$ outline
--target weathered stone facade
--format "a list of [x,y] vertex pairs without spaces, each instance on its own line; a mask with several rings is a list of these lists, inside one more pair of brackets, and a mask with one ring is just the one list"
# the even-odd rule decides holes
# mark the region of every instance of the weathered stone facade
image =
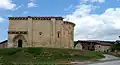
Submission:
[[109,52],[110,50],[111,45],[115,42],[106,41],[102,41],[94,40],[78,40],[77,42],[77,46],[76,44],[75,49],[79,49],[82,50],[80,49],[85,50],[97,51],[102,52]]
[[103,43],[99,44],[96,44],[95,47],[95,51],[104,52],[110,52],[110,47],[111,49],[112,44],[108,43]]
[[15,47],[13,48],[22,47],[44,47],[61,48],[73,48],[74,42],[74,28],[75,24],[67,21],[63,21],[63,18],[61,17],[35,17],[29,16],[27,17],[9,17],[9,24],[8,41],[8,47]]
[[95,45],[96,43],[92,41],[80,40],[78,40],[77,43],[82,45],[80,47],[80,50],[82,46],[82,50],[89,50],[94,51],[95,49]]
[[78,43],[75,47],[75,49],[83,50],[83,47],[81,43]]

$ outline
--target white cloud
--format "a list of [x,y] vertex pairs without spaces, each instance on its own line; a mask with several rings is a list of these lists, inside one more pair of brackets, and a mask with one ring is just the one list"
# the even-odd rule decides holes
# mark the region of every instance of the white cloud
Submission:
[[70,5],[70,6],[64,9],[64,11],[66,11],[70,10],[73,6],[74,5]]
[[0,8],[10,10],[15,8],[16,6],[17,5],[13,3],[12,0],[0,0]]
[[34,0],[30,0],[30,2],[28,4],[28,8],[34,7],[38,7],[37,6],[34,2],[36,1]]
[[83,4],[79,4],[81,5],[77,6],[77,8],[72,14],[68,14],[66,17],[67,20],[71,21],[76,24],[75,29],[75,40],[82,39],[91,39],[106,40],[114,40],[118,39],[118,37],[120,34],[120,8],[108,8],[104,13],[100,14],[90,14],[90,12],[96,9],[96,6],[89,5]]
[[35,0],[30,0],[31,2],[35,2]]
[[19,6],[11,10],[13,11],[17,10],[24,6],[23,4]]
[[1,17],[0,18],[0,22],[6,21],[5,20],[5,19]]
[[120,0],[116,0],[119,2]]
[[10,14],[8,15],[7,16],[7,17],[11,17],[14,16]]
[[28,8],[35,7],[36,7],[36,4],[32,2],[30,3],[28,3]]
[[91,3],[97,2],[102,3],[106,1],[104,0],[80,0],[83,2],[93,2]]
[[29,12],[24,11],[26,12],[23,12],[23,14],[27,14]]

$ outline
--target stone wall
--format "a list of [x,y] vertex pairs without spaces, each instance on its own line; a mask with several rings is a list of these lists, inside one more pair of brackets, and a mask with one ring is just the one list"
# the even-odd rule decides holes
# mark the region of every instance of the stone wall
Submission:
[[100,42],[102,41],[98,41],[92,40],[94,41],[90,40],[78,40],[77,42],[77,46],[76,44],[75,49],[78,48],[76,49],[81,49],[81,45],[82,46],[82,50],[89,50],[94,51],[105,52],[109,52],[110,50],[110,48],[112,44],[107,42],[107,43],[104,41]]
[[0,48],[7,48],[7,46],[8,40],[4,40],[6,41],[0,42]]
[[[75,24],[67,21],[63,21],[63,18],[61,17],[33,17],[27,16],[29,17],[9,17],[10,24],[9,25],[8,41],[8,47],[17,47],[18,45],[18,40],[21,39],[23,40],[23,46],[21,47],[46,47],[61,48],[73,48],[74,42],[74,28]],[[15,40],[15,41],[12,40],[16,39]]]
[[83,48],[81,44],[80,43],[76,45],[75,48],[76,49],[84,50],[83,49]]
[[104,52],[109,52],[110,50],[110,46],[99,45],[95,45],[95,51]]

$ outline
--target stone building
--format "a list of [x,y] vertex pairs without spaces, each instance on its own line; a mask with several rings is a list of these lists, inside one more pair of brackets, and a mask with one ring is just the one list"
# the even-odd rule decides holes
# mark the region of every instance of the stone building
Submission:
[[[96,43],[92,41],[87,41],[87,40],[79,40],[77,42],[80,45],[81,44],[81,46],[80,47],[82,47],[82,50],[91,50],[91,51],[94,51],[95,50],[95,45]],[[80,49],[81,49],[81,48]]]
[[0,48],[7,48],[7,46],[8,40],[7,40],[0,42]]
[[111,45],[115,43],[116,42],[110,41],[106,41],[92,40],[78,40],[77,42],[77,46],[76,44],[75,49],[79,49],[82,50],[80,49],[85,50],[97,51],[102,52],[109,52],[110,50]]
[[71,22],[65,21],[64,22],[62,17],[37,17],[29,16],[27,17],[9,17],[9,23],[8,40],[8,45],[9,49],[11,47],[17,48],[18,47],[44,47],[61,48],[73,48],[74,42],[74,28],[75,24]]
[[80,43],[79,43],[75,46],[75,50],[76,49],[82,50],[83,48],[82,44]]
[[95,45],[95,51],[104,52],[110,52],[110,47],[113,45],[109,43],[99,43]]

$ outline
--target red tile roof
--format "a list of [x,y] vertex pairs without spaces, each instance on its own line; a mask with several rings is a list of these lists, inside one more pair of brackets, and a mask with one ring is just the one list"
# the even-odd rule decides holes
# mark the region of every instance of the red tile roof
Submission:
[[3,44],[8,42],[8,40],[7,40],[0,42],[0,44]]
[[96,44],[97,45],[108,46],[112,46],[112,44],[108,43],[102,43],[104,42]]
[[75,26],[75,24],[71,22],[65,21],[64,22],[64,23],[73,24],[71,25]]
[[109,41],[106,42],[106,41],[92,40],[79,40],[76,42],[80,42],[89,43],[95,43],[97,45],[107,46],[111,46],[113,44]]

